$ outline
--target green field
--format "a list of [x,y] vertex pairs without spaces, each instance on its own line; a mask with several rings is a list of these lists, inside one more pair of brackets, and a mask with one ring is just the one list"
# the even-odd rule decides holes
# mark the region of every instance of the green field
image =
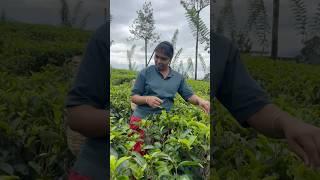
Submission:
[[63,117],[63,105],[65,97],[73,78],[73,66],[67,62],[74,56],[83,54],[84,49],[91,33],[75,29],[58,27],[43,25],[34,25],[19,23],[0,23],[0,124],[0,179],[56,179],[60,177],[65,177],[67,171],[74,160],[74,157],[69,150],[67,146]]

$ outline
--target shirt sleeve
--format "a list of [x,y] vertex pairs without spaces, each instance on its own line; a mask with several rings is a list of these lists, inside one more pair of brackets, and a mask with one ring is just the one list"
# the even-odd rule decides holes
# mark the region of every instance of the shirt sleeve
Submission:
[[145,69],[142,70],[138,73],[137,78],[133,87],[131,91],[131,96],[136,95],[143,95],[144,91],[145,83],[146,82],[145,75]]
[[185,78],[183,77],[181,81],[180,85],[178,89],[178,92],[185,101],[189,101],[187,100],[194,94],[191,87],[187,84]]
[[107,59],[109,51],[106,49],[108,48],[107,41],[107,29],[105,24],[96,31],[90,39],[87,45],[86,50],[80,65],[79,69],[72,86],[66,97],[65,106],[70,107],[80,105],[91,105],[97,108],[103,109],[106,108],[108,99],[107,90],[109,86],[107,70],[108,70]]
[[232,46],[227,62],[222,80],[221,85],[217,91],[216,94],[217,99],[222,103],[237,120],[243,127],[250,127],[246,121],[251,116],[261,109],[267,104],[271,103],[270,99],[268,95],[257,83],[249,74],[243,63],[240,58],[240,54],[237,48]]

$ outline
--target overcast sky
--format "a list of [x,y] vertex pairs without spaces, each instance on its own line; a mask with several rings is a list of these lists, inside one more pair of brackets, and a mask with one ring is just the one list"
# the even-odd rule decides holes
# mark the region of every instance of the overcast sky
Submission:
[[[60,24],[60,17],[59,13],[61,6],[60,0],[0,0],[0,10],[5,10],[7,17],[10,19],[28,23],[57,25]],[[88,12],[90,13],[90,17],[88,18],[87,25],[87,29],[94,30],[99,26],[104,23],[104,9],[107,4],[107,0],[84,0],[82,10],[80,16],[81,17]],[[66,0],[69,4],[70,9],[71,13],[75,5],[80,0]]]
[[[137,16],[136,11],[142,8],[145,0],[110,0],[110,9],[112,17],[110,37],[114,42],[111,47],[111,66],[118,68],[128,68],[127,52],[133,44],[137,45],[133,59],[139,66],[139,70],[143,68],[145,63],[144,50],[144,40],[136,40],[131,42],[127,42],[127,38],[132,36],[129,31],[129,27]],[[195,56],[195,39],[190,30],[185,14],[185,10],[180,4],[180,0],[151,0],[155,24],[155,31],[160,34],[160,41],[170,41],[176,29],[179,30],[178,40],[176,45],[177,49],[184,48],[180,57],[185,63],[190,56],[194,62]],[[210,7],[208,6],[199,14],[209,29],[210,19]],[[208,66],[210,61],[208,53],[204,51],[204,45],[199,45],[199,52],[204,58]],[[203,76],[201,63],[198,63],[199,79]],[[156,44],[152,45],[154,46],[148,48],[148,61]],[[154,65],[153,58],[150,63]]]
[[[294,17],[291,10],[290,6],[291,6],[290,0],[280,0],[280,9],[279,32],[279,56],[286,56],[293,57],[299,54],[300,49],[302,48],[301,39],[297,34],[297,32],[294,28]],[[235,17],[239,27],[247,21],[248,0],[233,0]],[[319,0],[305,0],[307,7],[308,17],[313,17],[318,3],[319,5]],[[264,0],[267,10],[268,18],[269,16],[270,27],[272,27],[271,21],[272,15],[272,10],[273,0]],[[223,5],[225,1],[223,0],[217,0],[217,2],[214,6],[213,10],[215,14],[215,17],[219,16],[219,12]],[[268,40],[271,42],[271,32]],[[257,49],[256,45],[253,49]]]

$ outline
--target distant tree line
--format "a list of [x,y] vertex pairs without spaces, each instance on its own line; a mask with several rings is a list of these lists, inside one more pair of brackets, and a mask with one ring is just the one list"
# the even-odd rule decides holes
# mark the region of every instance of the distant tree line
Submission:
[[[221,9],[217,12],[213,12],[214,27],[213,28],[215,32],[228,36],[233,42],[237,44],[241,52],[247,53],[252,52],[252,43],[253,45],[252,37],[257,41],[261,49],[260,50],[261,54],[269,54],[268,48],[272,50],[272,57],[277,58],[278,46],[278,30],[280,5],[278,0],[273,0],[273,14],[271,19],[270,16],[267,12],[264,0],[248,0],[247,18],[246,22],[242,26],[237,24],[236,21],[233,4],[234,0],[224,0],[224,3]],[[318,3],[316,11],[312,16],[308,16],[308,13],[305,0],[288,0],[293,17],[295,21],[294,27],[298,35],[300,36],[303,47],[299,61],[310,62],[316,58],[320,59],[320,37],[320,3]],[[270,42],[270,34],[272,40]]]

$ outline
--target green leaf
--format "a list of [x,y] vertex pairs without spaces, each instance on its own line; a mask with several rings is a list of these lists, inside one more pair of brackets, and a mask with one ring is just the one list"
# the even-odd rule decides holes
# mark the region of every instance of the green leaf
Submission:
[[189,161],[183,161],[179,163],[178,166],[178,167],[183,166],[198,166],[202,168],[204,168],[199,162]]
[[41,169],[40,165],[33,161],[29,161],[28,164],[30,167],[33,167],[31,168],[37,172],[37,174],[41,174]]
[[115,135],[111,135],[110,137],[110,141],[112,141],[115,137]]
[[118,180],[129,180],[129,177],[127,176],[121,175],[123,176],[119,176],[115,179]]
[[115,173],[116,165],[117,158],[113,155],[111,155],[110,158],[110,165],[111,173]]
[[161,143],[157,142],[154,143],[154,148],[156,148],[160,149],[162,147]]
[[0,162],[0,170],[8,174],[12,175],[14,171],[14,170],[10,164],[2,162]]
[[162,161],[158,161],[154,164],[156,165],[156,169],[159,175],[159,177],[164,176],[171,176],[168,164],[166,162]]
[[7,133],[9,133],[11,129],[9,124],[3,121],[0,121],[0,130],[3,131]]
[[141,167],[145,165],[146,163],[145,159],[138,153],[137,152],[133,152],[131,153],[135,156],[134,159]]
[[144,146],[143,149],[155,149],[155,147],[151,145],[146,145],[148,146]]
[[137,179],[142,179],[144,175],[144,171],[147,166],[147,164],[146,164],[142,167],[140,167],[137,165],[133,163],[130,163],[129,166],[130,170],[131,169],[133,176]]
[[116,168],[117,168],[125,161],[131,158],[131,157],[124,156],[126,157],[122,157],[118,160],[117,160],[116,164]]
[[190,177],[187,175],[180,175],[176,178],[179,180],[192,180],[192,177]]
[[172,161],[172,160],[169,155],[166,154],[162,152],[156,152],[151,155],[153,158],[166,159]]

